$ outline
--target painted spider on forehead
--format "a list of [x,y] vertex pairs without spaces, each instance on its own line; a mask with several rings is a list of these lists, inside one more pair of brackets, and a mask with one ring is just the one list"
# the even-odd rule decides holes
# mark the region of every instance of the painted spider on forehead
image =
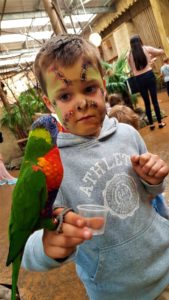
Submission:
[[54,72],[55,76],[56,74],[56,79],[59,80],[61,80],[68,86],[72,85],[72,81],[71,80],[66,78],[63,72],[58,71],[55,67],[51,67],[53,68],[50,68],[50,72]]
[[86,81],[87,79],[87,70],[89,66],[93,66],[92,65],[90,62],[86,62],[82,64],[82,69],[80,77],[81,82],[82,81]]

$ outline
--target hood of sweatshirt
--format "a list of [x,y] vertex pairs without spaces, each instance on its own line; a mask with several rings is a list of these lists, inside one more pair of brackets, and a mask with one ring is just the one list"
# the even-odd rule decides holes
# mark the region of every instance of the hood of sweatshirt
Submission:
[[105,117],[100,134],[98,137],[85,137],[76,135],[69,133],[61,132],[58,134],[57,141],[57,146],[60,148],[78,145],[82,144],[90,140],[96,140],[96,139],[100,141],[113,134],[116,130],[118,126],[118,122],[116,118],[108,118],[108,116],[105,116]]

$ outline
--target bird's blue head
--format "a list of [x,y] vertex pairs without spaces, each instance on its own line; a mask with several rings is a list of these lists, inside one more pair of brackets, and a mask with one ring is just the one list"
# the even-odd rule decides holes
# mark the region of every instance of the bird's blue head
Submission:
[[33,130],[37,128],[43,128],[47,130],[50,134],[51,135],[53,144],[56,144],[57,139],[58,131],[57,121],[56,118],[51,115],[47,115],[43,116],[34,121],[31,127],[31,130]]

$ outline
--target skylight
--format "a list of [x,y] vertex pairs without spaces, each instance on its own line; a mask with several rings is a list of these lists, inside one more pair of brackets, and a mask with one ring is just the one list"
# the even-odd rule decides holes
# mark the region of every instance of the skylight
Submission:
[[52,34],[52,31],[40,31],[36,32],[30,32],[30,33],[28,36],[26,33],[20,34],[11,34],[1,35],[0,38],[0,43],[4,44],[5,43],[20,42],[24,42],[26,39],[31,40],[35,39],[36,40],[41,40],[50,38]]
[[[27,18],[23,19],[1,20],[1,29],[3,33],[0,37],[0,47],[4,48],[3,60],[1,56],[0,67],[4,67],[8,65],[12,65],[18,62],[22,64],[22,63],[26,62],[30,62],[34,60],[36,54],[44,41],[52,36],[53,32],[49,17],[45,17]],[[95,16],[94,14],[83,14],[81,15],[72,15],[71,18],[69,16],[65,16],[64,19],[65,26],[67,27],[67,32],[71,34],[80,34],[85,25],[89,24]],[[26,46],[28,51],[34,52],[31,56],[31,54],[29,56],[25,53],[26,49],[20,49],[19,55],[17,49],[15,53],[10,55],[11,44],[14,43],[21,43],[21,47],[23,42],[26,42]],[[35,45],[34,45],[28,41],[35,41]],[[45,30],[45,26],[48,26],[47,30]],[[10,32],[5,34],[5,30]],[[37,41],[42,42],[38,44],[37,45]],[[72,26],[72,21],[73,23],[74,26]],[[22,53],[22,57],[20,56]]]
[[42,17],[44,18],[40,18],[30,19],[32,18],[24,19],[7,20],[2,20],[1,23],[1,30],[5,29],[16,28],[21,28],[33,26],[43,26],[47,24],[49,22],[49,18],[47,17]]
[[[43,31],[33,32],[37,26],[44,26],[44,28],[47,24],[51,24],[48,17],[43,17],[41,18],[30,19],[32,18],[25,19],[5,20],[1,20],[1,30],[9,29],[22,28],[22,30],[18,30],[18,33],[8,34],[4,34],[0,36],[0,43],[5,44],[3,43],[24,42],[26,39],[26,34],[27,30],[26,29],[24,34],[24,28],[29,28],[30,26],[30,31],[28,36],[27,37],[28,40],[34,39],[39,40],[43,39],[47,39],[51,36],[52,32],[53,31]],[[85,22],[87,23],[92,20],[95,16],[94,14],[84,14],[82,15],[73,15],[71,16],[75,29],[71,28],[67,28],[68,33],[75,33],[79,34],[83,30],[82,29],[78,23]],[[65,25],[70,25],[72,24],[71,20],[69,16],[65,16],[64,21]]]

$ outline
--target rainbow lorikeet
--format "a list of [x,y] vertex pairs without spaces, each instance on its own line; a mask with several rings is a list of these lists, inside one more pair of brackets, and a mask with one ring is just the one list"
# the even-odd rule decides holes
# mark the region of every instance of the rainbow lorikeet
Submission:
[[9,226],[9,251],[6,264],[8,267],[12,262],[12,292],[11,299],[16,300],[16,292],[17,284],[23,251],[27,240],[33,231],[43,228],[51,230],[56,229],[56,223],[55,225],[52,218],[53,214],[53,210],[52,207],[63,178],[63,168],[60,156],[59,151],[56,145],[56,141],[58,132],[58,124],[55,118],[51,114],[40,118],[33,123],[29,136],[25,150],[25,153],[20,172],[19,177],[13,192],[11,212]]

